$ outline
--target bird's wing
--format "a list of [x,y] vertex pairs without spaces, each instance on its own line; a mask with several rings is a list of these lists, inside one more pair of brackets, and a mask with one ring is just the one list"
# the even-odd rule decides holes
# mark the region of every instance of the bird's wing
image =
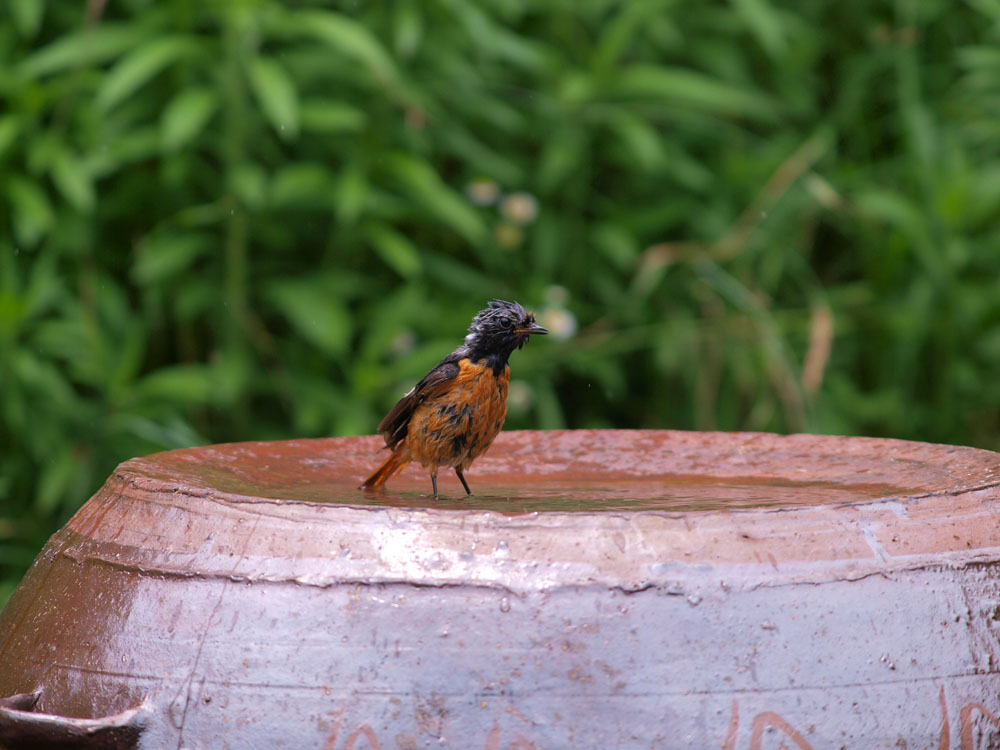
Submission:
[[460,370],[459,361],[466,355],[460,350],[456,350],[437,365],[405,395],[402,397],[378,425],[378,431],[384,438],[387,446],[392,449],[406,437],[409,423],[415,408],[429,397],[441,393],[458,374]]

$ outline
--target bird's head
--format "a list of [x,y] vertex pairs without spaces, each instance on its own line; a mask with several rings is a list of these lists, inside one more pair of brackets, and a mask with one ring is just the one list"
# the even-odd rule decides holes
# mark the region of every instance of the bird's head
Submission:
[[473,320],[465,340],[466,346],[476,355],[490,357],[499,357],[503,364],[515,348],[520,349],[533,334],[542,335],[549,331],[536,323],[534,313],[528,312],[518,303],[499,300],[489,302],[487,308],[479,312]]

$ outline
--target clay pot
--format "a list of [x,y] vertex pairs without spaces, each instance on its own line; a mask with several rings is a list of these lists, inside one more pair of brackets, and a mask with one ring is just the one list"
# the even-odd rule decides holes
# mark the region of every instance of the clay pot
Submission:
[[412,749],[421,747],[500,748],[970,748],[997,741],[1000,710],[1000,529],[1000,455],[980,450],[873,439],[647,431],[505,432],[467,475],[476,496],[466,499],[455,476],[441,472],[442,502],[429,500],[430,481],[419,467],[406,469],[383,495],[366,496],[354,488],[382,457],[377,437],[222,445],[163,453],[128,461],[45,547],[0,617],[0,745],[9,747]]

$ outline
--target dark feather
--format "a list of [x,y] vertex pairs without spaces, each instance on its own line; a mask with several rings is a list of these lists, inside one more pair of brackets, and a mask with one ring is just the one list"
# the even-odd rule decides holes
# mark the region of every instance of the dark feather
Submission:
[[378,431],[383,437],[388,447],[393,450],[397,444],[406,437],[410,419],[415,408],[430,396],[440,392],[442,386],[457,376],[460,370],[458,362],[469,354],[465,348],[461,347],[453,352],[436,366],[404,396],[396,404],[378,425]]

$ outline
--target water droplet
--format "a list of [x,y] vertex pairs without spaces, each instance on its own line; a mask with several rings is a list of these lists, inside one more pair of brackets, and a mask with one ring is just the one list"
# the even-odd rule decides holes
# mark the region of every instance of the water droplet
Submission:
[[697,606],[701,602],[702,598],[700,595],[694,594],[689,594],[687,598],[688,603],[693,606]]
[[500,611],[505,613],[510,611],[511,605],[508,596],[503,596],[500,601]]
[[496,546],[496,550],[507,550],[509,546],[507,540],[499,540]]

